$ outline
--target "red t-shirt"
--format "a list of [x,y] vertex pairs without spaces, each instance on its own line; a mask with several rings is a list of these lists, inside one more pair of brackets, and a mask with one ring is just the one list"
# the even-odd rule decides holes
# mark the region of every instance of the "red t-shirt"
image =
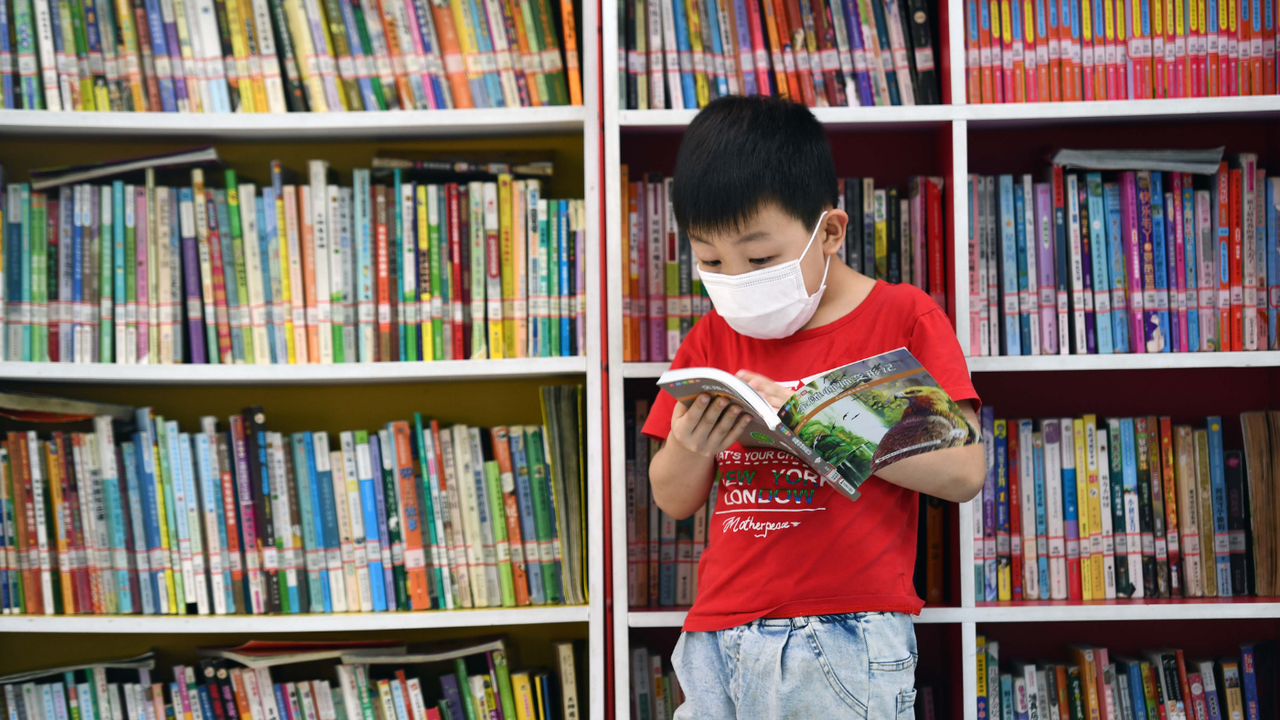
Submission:
[[[751,448],[736,443],[717,458],[718,495],[708,525],[708,541],[699,563],[697,597],[683,628],[688,631],[717,631],[762,618],[874,611],[919,612],[923,605],[913,587],[918,511],[917,493],[872,476],[860,487],[861,498],[852,503],[819,480],[816,473],[785,451]],[[827,325],[800,331],[784,339],[760,340],[737,334],[714,310],[696,323],[681,346],[671,367],[712,367],[731,372],[745,369],[760,373],[785,386],[798,387],[803,379],[900,347],[906,347],[955,401],[978,400],[949,318],[933,300],[914,286],[877,283],[866,299],[849,314]],[[647,436],[666,440],[675,399],[661,391],[642,430]]]

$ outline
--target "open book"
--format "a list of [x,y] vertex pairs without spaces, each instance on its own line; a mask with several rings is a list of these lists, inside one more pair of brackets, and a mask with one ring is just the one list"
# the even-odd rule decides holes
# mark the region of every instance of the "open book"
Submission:
[[856,501],[860,484],[879,469],[909,456],[978,442],[978,434],[957,405],[904,347],[826,372],[805,382],[777,412],[745,382],[722,370],[702,367],[666,371],[657,384],[686,406],[702,393],[727,398],[753,418],[739,440],[743,446],[785,449],[801,459],[846,497]]

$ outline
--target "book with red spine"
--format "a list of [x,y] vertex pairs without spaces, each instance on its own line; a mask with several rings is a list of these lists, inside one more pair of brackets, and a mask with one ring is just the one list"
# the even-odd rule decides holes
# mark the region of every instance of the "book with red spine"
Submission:
[[385,185],[374,185],[372,189],[373,197],[374,244],[375,292],[378,341],[375,353],[375,361],[392,361],[391,355],[390,270],[388,238],[388,211]]
[[977,23],[977,42],[981,81],[979,85],[981,103],[988,104],[996,102],[995,95],[995,74],[992,63],[992,20],[990,12],[990,5],[987,0],[974,0],[976,5]]
[[1244,347],[1243,319],[1244,315],[1243,296],[1243,232],[1241,220],[1242,179],[1240,169],[1232,168],[1229,171],[1229,210],[1228,214],[1230,246],[1229,252],[1230,314],[1229,318],[1231,339],[1230,347],[1231,351],[1242,351]]
[[1168,0],[1143,0],[1143,9],[1145,13],[1149,4],[1150,22],[1151,66],[1150,77],[1151,81],[1152,97],[1159,99],[1169,97],[1166,90],[1166,77],[1165,44],[1166,37],[1165,22],[1165,8]]
[[413,610],[425,610],[431,607],[426,568],[426,554],[423,543],[422,508],[418,501],[418,492],[414,470],[410,432],[408,422],[392,422],[390,429],[394,440],[396,477],[400,492],[401,533],[404,544],[404,562],[409,595]]
[[[785,13],[785,24],[789,29],[789,36],[791,43],[791,50],[795,57],[796,71],[801,96],[805,105],[811,108],[818,106],[813,74],[815,66],[805,41],[806,36],[804,22],[799,5],[798,0],[779,0]],[[778,19],[783,22],[783,16]]]
[[[1013,41],[1012,5],[1010,0],[1000,0],[1000,16],[1002,91],[1003,101],[1007,103],[1013,103],[1020,90],[1015,91],[1015,73]],[[901,68],[897,72],[902,73]]]
[[[448,226],[447,230],[450,279],[449,284],[449,304],[451,315],[448,319],[451,327],[452,357],[456,360],[466,359],[469,345],[464,342],[464,323],[463,308],[470,306],[462,301],[462,261],[461,206],[459,200],[459,184],[450,182],[446,187],[447,213]],[[522,223],[525,218],[513,218],[513,222]]]
[[1082,100],[1082,39],[1080,17],[1080,0],[1062,0],[1063,11],[1059,18],[1060,29],[1063,45],[1061,49],[1063,62],[1063,92],[1064,100],[1077,101]]
[[992,76],[991,87],[993,102],[998,103],[1006,103],[1005,88],[1004,47],[1002,17],[999,0],[988,0],[988,9],[990,28],[990,44]]
[[[786,80],[788,91],[787,97],[794,102],[802,102],[810,107],[814,106],[810,92],[810,99],[806,100],[802,92],[798,74],[795,50],[793,46],[793,38],[790,31],[791,26],[785,0],[763,0],[771,5],[781,52],[780,57],[782,62],[778,69],[782,72]],[[878,46],[877,44],[877,59],[879,59]]]
[[1232,348],[1233,335],[1231,323],[1231,289],[1230,272],[1223,273],[1222,268],[1229,268],[1231,255],[1231,226],[1230,221],[1231,209],[1230,178],[1226,163],[1222,162],[1216,175],[1216,195],[1214,205],[1214,210],[1217,239],[1217,268],[1218,349],[1225,351]]
[[1007,474],[1009,513],[1009,531],[1011,563],[1011,597],[1015,600],[1023,600],[1023,556],[1020,502],[1021,494],[1021,482],[1019,462],[1019,437],[1017,421],[1009,421],[1009,429],[1007,433]]
[[[1089,101],[1105,99],[1105,69],[1102,61],[1105,56],[1105,47],[1103,39],[1097,32],[1098,20],[1095,16],[1101,5],[1093,0],[1081,0],[1081,28],[1082,48],[1081,52],[1082,64],[1083,99]],[[1104,86],[1099,92],[1099,82]]]
[[1225,38],[1225,51],[1226,57],[1225,78],[1222,85],[1222,95],[1234,97],[1239,95],[1239,85],[1238,81],[1239,63],[1238,9],[1237,4],[1240,0],[1219,0],[1220,5],[1225,11],[1225,22],[1221,22],[1220,31]]
[[925,231],[927,235],[928,260],[926,268],[929,276],[928,289],[929,294],[940,307],[946,307],[946,290],[944,250],[943,206],[942,199],[944,178],[932,176],[925,178],[925,206],[926,212]]
[[[760,11],[760,6],[758,2],[745,2],[746,12],[746,21],[749,27],[751,42],[754,49],[753,60],[758,94],[768,96],[773,94],[773,83],[771,79],[769,64],[769,54],[765,39]],[[855,62],[860,56],[861,50],[854,50],[855,68],[862,64],[865,73],[865,58],[861,63]],[[743,65],[741,69],[744,73],[749,72],[748,65]],[[846,28],[850,36],[856,31],[852,28]]]
[[1173,0],[1175,8],[1175,35],[1174,39],[1175,47],[1175,57],[1177,68],[1175,75],[1175,85],[1177,97],[1194,97],[1190,71],[1190,55],[1191,45],[1189,12],[1190,8],[1190,0]]
[[1023,77],[1024,87],[1024,97],[1026,102],[1039,102],[1038,75],[1038,58],[1036,48],[1035,9],[1035,0],[1015,0],[1021,4],[1020,16],[1022,31],[1019,36],[1023,45],[1023,55],[1025,70]]
[[1062,50],[1063,46],[1060,24],[1061,7],[1058,0],[1045,0],[1047,7],[1047,28],[1049,59],[1049,71],[1050,101],[1057,102],[1064,100],[1063,80],[1064,74]]
[[1036,58],[1036,88],[1037,102],[1047,102],[1052,100],[1051,83],[1050,79],[1052,67],[1050,61],[1050,50],[1047,11],[1045,0],[1032,0],[1032,7],[1031,24],[1034,29],[1034,43]]
[[[824,0],[810,0],[813,12],[818,50],[817,60],[822,71],[828,101],[832,107],[844,107],[847,102],[843,73],[840,67],[839,52],[837,48],[835,31]],[[745,72],[750,72],[745,65],[741,70]],[[732,2],[727,3],[732,7]]]

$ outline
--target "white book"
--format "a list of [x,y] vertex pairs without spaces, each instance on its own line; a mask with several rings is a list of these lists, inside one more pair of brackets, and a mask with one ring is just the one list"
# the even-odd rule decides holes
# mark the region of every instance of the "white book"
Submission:
[[193,452],[189,434],[183,432],[179,437],[179,457],[185,494],[188,533],[189,537],[193,585],[189,592],[194,598],[198,615],[208,615],[210,611],[203,539],[201,530],[202,526],[199,505],[199,494],[196,482]]
[[498,571],[498,549],[493,524],[492,508],[487,487],[485,465],[483,457],[480,433],[478,428],[468,427],[476,503],[479,520],[485,588],[490,607],[500,606],[502,595]]
[[1062,478],[1062,458],[1061,453],[1062,429],[1057,419],[1042,420],[1042,433],[1044,449],[1046,512],[1049,547],[1050,599],[1067,599],[1066,559],[1067,553],[1065,535]]
[[474,606],[471,588],[471,577],[467,554],[468,545],[466,541],[461,498],[457,478],[459,474],[455,467],[457,457],[453,441],[454,436],[451,430],[445,428],[439,435],[442,456],[443,478],[446,484],[442,492],[445,497],[449,522],[446,527],[449,533],[445,540],[449,545],[450,565],[457,603],[465,608]]
[[[340,545],[336,550],[330,549],[326,551],[326,562],[328,573],[332,606],[335,613],[347,611],[347,594],[344,573],[343,553]],[[314,455],[317,473],[321,474],[333,471],[327,433],[322,431],[313,433]],[[345,486],[343,486],[343,494],[335,495],[335,508],[340,509],[343,503],[338,499],[345,497]],[[318,517],[314,519],[318,523],[323,521]],[[331,478],[331,486],[337,487]],[[330,540],[326,535],[326,544]]]
[[486,284],[483,186],[482,182],[470,182],[468,186],[469,207],[459,211],[469,212],[470,237],[462,239],[470,244],[471,300],[471,316],[473,324],[471,356],[474,359],[487,359],[487,332],[483,331],[486,306],[485,289]]
[[1021,180],[1024,191],[1024,216],[1023,220],[1026,243],[1027,289],[1025,296],[1020,296],[1022,311],[1030,316],[1029,330],[1029,355],[1040,355],[1042,351],[1040,332],[1039,295],[1036,241],[1037,237],[1035,218],[1035,195],[1032,176],[1027,174],[1022,176]]
[[[327,186],[328,162],[321,160],[310,160],[309,164],[312,235],[314,248],[315,294],[317,301],[317,314],[315,323],[318,327],[318,346],[320,358],[311,360],[324,364],[333,364],[332,317],[329,256],[330,252],[330,230],[328,220],[328,202]],[[308,325],[312,324],[308,317]]]
[[290,597],[295,596],[299,585],[299,572],[302,566],[300,555],[301,549],[294,546],[295,530],[297,520],[291,510],[289,498],[289,486],[290,480],[286,465],[286,448],[283,434],[276,432],[268,432],[266,436],[267,440],[273,500],[273,517],[276,530],[277,548],[281,554],[281,562],[285,571],[286,587]]
[[[344,248],[344,230],[339,210],[340,193],[337,184],[328,184],[324,202],[329,249],[325,261],[328,267],[328,274],[330,286],[329,299],[331,307],[333,359],[336,363],[339,350],[344,353],[343,362],[347,362],[345,355],[346,346],[342,339],[349,320],[346,315],[345,295],[347,276],[344,263],[349,244]],[[317,255],[316,262],[321,262],[321,256]]]
[[[220,538],[222,533],[217,504],[222,501],[220,476],[218,470],[215,449],[210,440],[211,436],[207,431],[195,436],[197,469],[200,483],[206,541],[206,550],[214,615],[223,615],[227,614],[226,599],[227,588],[224,580],[224,560]],[[209,425],[205,421],[213,418],[202,418],[202,424]]]
[[260,720],[281,720],[282,715],[276,701],[274,690],[274,685],[269,668],[258,668],[252,671],[246,670],[244,674],[248,675],[252,672],[256,677],[256,684],[260,697],[260,702],[264,714]]
[[339,540],[342,562],[342,573],[345,590],[345,602],[348,611],[360,611],[361,605],[354,546],[352,541],[345,471],[344,453],[340,451],[330,451],[330,462],[338,526]]
[[354,433],[350,431],[345,431],[340,434],[340,441],[345,485],[343,497],[347,503],[346,510],[348,514],[349,540],[352,546],[356,579],[356,598],[361,612],[373,612],[371,584],[368,563],[369,559],[360,493]]
[[195,12],[197,17],[199,42],[201,59],[204,65],[204,72],[213,109],[206,108],[206,112],[228,113],[232,111],[221,49],[219,34],[213,0],[194,0]]
[[239,185],[239,203],[243,241],[253,349],[253,364],[271,364],[271,350],[267,333],[267,307],[263,280],[261,251],[258,234],[256,204],[256,186],[250,183]]
[[342,290],[342,302],[344,322],[342,330],[342,339],[345,363],[358,363],[356,298],[357,294],[356,255],[356,245],[354,241],[352,203],[352,189],[348,187],[339,187],[337,200],[339,240],[343,281]]
[[1114,599],[1116,595],[1115,572],[1116,556],[1111,485],[1110,445],[1108,429],[1105,424],[1097,424],[1096,421],[1086,424],[1086,432],[1094,432],[1096,436],[1096,460],[1101,513],[1100,534],[1103,563],[1104,595],[1106,599]]
[[484,564],[483,542],[480,526],[480,517],[468,427],[464,425],[457,425],[452,428],[455,459],[455,473],[465,538],[472,599],[475,607],[489,607],[489,602]]
[[[990,339],[990,317],[987,296],[990,251],[988,242],[987,219],[989,214],[987,184],[982,176],[974,176],[977,202],[973,204],[973,223],[977,237],[977,287],[970,292],[978,305],[979,336],[979,346],[975,354],[982,356],[992,355]],[[883,204],[879,190],[874,197],[877,210],[875,219],[877,223],[884,221],[878,209]]]
[[[1015,708],[1019,715],[1024,710],[1022,706],[1025,702],[1025,712],[1029,720],[1044,720],[1045,716],[1042,712],[1039,702],[1040,698],[1037,669],[1034,664],[1014,660],[1011,665],[1012,673],[1015,679],[1015,683],[1020,680],[1023,684],[1023,691],[1017,694],[1015,701]],[[996,688],[1000,687],[997,680]],[[989,648],[991,643],[987,642]],[[992,688],[989,682],[988,687]]]
[[1126,557],[1129,569],[1129,581],[1134,590],[1130,597],[1139,598],[1144,596],[1142,557],[1143,538],[1141,533],[1136,471],[1136,463],[1125,463],[1123,468],[1124,478],[1124,508],[1126,543]]
[[49,0],[32,0],[36,30],[36,41],[40,72],[43,86],[44,108],[51,111],[61,111],[63,104],[61,96],[59,77],[51,22]]
[[[416,191],[415,184],[406,182],[401,185],[402,242],[401,251],[401,259],[398,269],[401,276],[401,297],[400,312],[401,324],[408,326],[408,333],[417,334],[419,321],[418,270],[415,249],[417,245],[417,230]],[[477,325],[477,333],[482,326]]]
[[354,170],[353,174],[354,192],[352,197],[354,240],[353,245],[356,249],[356,294],[357,306],[359,360],[363,362],[372,362],[375,356],[377,340],[377,320],[375,316],[375,292],[376,252],[373,244],[370,199],[370,176],[368,170]]
[[[349,708],[348,712],[354,713],[356,708],[361,707],[355,674],[355,666],[347,665],[337,665],[336,670],[339,688],[345,708]],[[321,692],[317,691],[317,697],[322,696]]]
[[[30,469],[37,542],[36,565],[39,569],[39,575],[44,601],[44,614],[54,615],[52,564],[48,539],[50,534],[47,525],[45,478],[43,474],[43,462],[29,462]],[[34,459],[41,458],[36,431],[29,431],[27,436],[28,444],[28,457]],[[104,547],[110,547],[104,529],[103,535]],[[111,576],[109,565],[104,565],[104,575]],[[100,494],[101,489],[94,489],[95,495]],[[114,582],[110,587],[114,588]]]

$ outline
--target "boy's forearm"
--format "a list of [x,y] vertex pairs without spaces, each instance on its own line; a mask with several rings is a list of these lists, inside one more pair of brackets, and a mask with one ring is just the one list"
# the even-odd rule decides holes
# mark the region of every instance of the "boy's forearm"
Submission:
[[677,520],[689,517],[706,502],[714,476],[715,460],[684,451],[676,443],[665,443],[650,462],[649,475],[653,498],[658,507]]
[[953,502],[965,502],[973,498],[982,487],[985,474],[985,450],[980,442],[971,445],[926,453],[901,460],[881,469],[876,475],[893,484]]

